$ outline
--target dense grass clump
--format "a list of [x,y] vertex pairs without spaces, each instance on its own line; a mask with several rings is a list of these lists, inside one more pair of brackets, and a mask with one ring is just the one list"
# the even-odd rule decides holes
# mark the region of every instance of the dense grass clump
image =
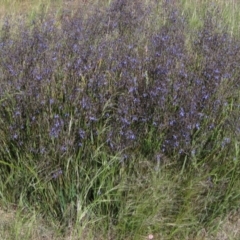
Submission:
[[[186,225],[187,232],[193,234],[207,224],[211,224],[215,218],[236,208],[239,198],[237,190],[239,169],[239,129],[238,116],[239,110],[240,40],[229,35],[227,27],[223,30],[216,20],[216,12],[207,11],[201,27],[193,29],[188,14],[182,15],[176,4],[165,2],[148,5],[138,1],[115,0],[108,7],[92,9],[92,13],[86,16],[81,8],[70,17],[58,19],[38,16],[31,23],[21,20],[16,30],[7,19],[4,23],[0,36],[0,197],[5,201],[15,203],[21,202],[65,224],[72,224],[86,221],[105,222],[106,232],[113,228],[120,240],[127,232],[136,240],[135,229],[141,235],[150,227],[153,232],[164,232],[167,236],[185,238],[173,222]],[[154,223],[144,221],[150,217]],[[96,231],[100,228],[96,223]]]

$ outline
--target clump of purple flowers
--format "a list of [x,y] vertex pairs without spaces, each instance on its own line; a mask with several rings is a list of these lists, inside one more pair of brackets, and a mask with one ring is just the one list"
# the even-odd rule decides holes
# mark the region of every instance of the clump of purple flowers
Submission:
[[[130,4],[123,0],[115,0],[106,11],[97,10],[87,18],[81,17],[81,11],[68,20],[62,20],[60,29],[51,18],[34,22],[29,26],[24,23],[20,24],[17,32],[11,32],[11,24],[5,22],[0,35],[0,99],[1,132],[0,142],[4,143],[0,149],[0,158],[12,164],[25,156],[31,156],[31,162],[39,171],[43,179],[58,166],[65,175],[66,159],[74,158],[79,168],[89,168],[95,164],[92,160],[93,152],[100,147],[111,156],[119,152],[129,155],[137,153],[149,157],[159,153],[178,160],[192,156],[192,152],[203,158],[219,145],[222,149],[232,143],[224,131],[234,133],[239,126],[231,122],[233,109],[236,93],[235,89],[239,87],[240,42],[225,33],[219,32],[211,14],[206,17],[203,28],[191,33],[190,49],[186,47],[186,36],[192,31],[189,27],[187,17],[183,18],[172,5],[167,12],[167,22],[158,28],[149,28],[145,20],[149,19],[153,10],[137,0]],[[53,177],[57,181],[58,171]],[[75,193],[81,190],[75,189]]]

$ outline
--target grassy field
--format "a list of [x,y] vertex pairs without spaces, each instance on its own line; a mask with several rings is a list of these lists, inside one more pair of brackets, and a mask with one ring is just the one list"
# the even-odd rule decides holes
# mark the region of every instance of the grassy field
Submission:
[[240,221],[239,214],[240,192],[240,128],[239,119],[240,93],[239,88],[240,64],[240,5],[239,1],[175,0],[148,1],[106,0],[99,1],[29,0],[16,1],[3,0],[0,10],[1,21],[0,42],[0,240],[47,240],[107,239],[132,240],[162,239],[185,240],[221,240],[240,239]]

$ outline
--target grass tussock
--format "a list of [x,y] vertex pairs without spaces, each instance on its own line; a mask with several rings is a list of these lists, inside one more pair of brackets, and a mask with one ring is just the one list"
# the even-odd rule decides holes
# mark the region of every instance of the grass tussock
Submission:
[[[239,108],[240,42],[233,30],[236,26],[227,22],[220,3],[213,4],[202,1],[202,7],[193,14],[191,1],[169,1],[151,2],[118,0],[81,5],[75,12],[68,7],[49,12],[44,8],[14,20],[9,16],[3,20],[0,36],[0,200],[5,216],[0,224],[3,239],[41,239],[167,239],[226,239],[231,234],[233,239],[238,239],[239,233],[234,231],[237,221],[230,224],[232,216],[237,216],[239,201]],[[6,212],[10,203],[14,205],[14,217]],[[218,225],[223,219],[229,227]]]

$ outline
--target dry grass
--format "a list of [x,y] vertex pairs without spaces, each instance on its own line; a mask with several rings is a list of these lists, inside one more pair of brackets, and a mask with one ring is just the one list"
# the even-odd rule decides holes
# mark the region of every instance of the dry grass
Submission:
[[[0,239],[7,239],[5,240],[17,239],[12,235],[13,231],[19,231],[19,240],[24,236],[28,236],[27,240],[28,239],[33,240],[78,240],[81,235],[81,239],[91,239],[102,240],[106,239],[99,234],[97,237],[90,235],[90,229],[86,228],[81,231],[81,233],[75,232],[73,228],[69,227],[68,235],[64,237],[60,237],[59,233],[56,231],[57,227],[51,227],[38,216],[32,213],[23,214],[18,211],[13,209],[6,210],[0,209]],[[215,219],[214,224],[216,226],[216,230],[210,229],[203,229],[195,236],[190,236],[187,240],[236,240],[240,239],[240,223],[239,212],[232,212],[223,220],[219,219]],[[153,235],[154,239],[163,239],[160,233],[159,235]],[[149,236],[142,236],[142,240],[149,239]],[[114,239],[109,235],[108,239]]]
[[18,210],[11,209],[5,210],[4,211],[1,207],[0,210],[0,239],[5,239],[9,240],[14,239],[23,239],[21,238],[27,239],[46,240],[55,239],[59,239],[59,238],[56,233],[55,234],[53,230],[52,231],[48,224],[44,223],[42,219],[38,216],[31,212],[26,212],[22,213]]
[[22,16],[31,15],[33,15],[37,13],[41,10],[43,10],[49,14],[53,14],[58,13],[63,9],[68,9],[70,13],[71,12],[75,10],[77,8],[85,5],[85,1],[83,0],[76,0],[72,1],[58,0],[55,1],[51,0],[25,0],[19,1],[15,0],[11,1],[5,0],[3,4],[1,4],[0,9],[0,20],[1,20],[6,16],[10,15],[12,19],[16,18],[17,19]]

